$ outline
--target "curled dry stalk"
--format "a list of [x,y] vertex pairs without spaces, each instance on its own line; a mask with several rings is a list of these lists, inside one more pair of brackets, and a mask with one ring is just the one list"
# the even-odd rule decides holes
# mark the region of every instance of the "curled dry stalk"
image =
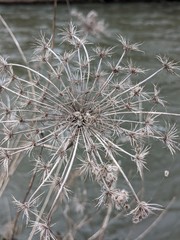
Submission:
[[[158,56],[160,67],[148,74],[146,70],[136,67],[128,58],[129,52],[143,52],[139,49],[140,44],[132,44],[120,35],[117,39],[122,51],[119,57],[119,51],[111,47],[107,48],[93,47],[93,53],[84,35],[71,23],[60,32],[62,49],[56,52],[52,46],[53,37],[48,38],[44,33],[36,41],[33,58],[30,66],[11,62],[0,56],[0,69],[1,79],[0,83],[1,131],[0,139],[1,143],[0,154],[1,173],[5,180],[9,175],[9,168],[18,155],[25,161],[35,162],[32,173],[36,175],[38,184],[22,203],[14,198],[14,202],[25,219],[26,225],[31,226],[32,230],[27,239],[32,240],[35,234],[39,234],[40,239],[56,239],[53,217],[68,199],[70,191],[67,184],[74,169],[79,168],[80,175],[89,176],[100,186],[101,192],[97,200],[97,207],[109,206],[109,211],[102,227],[94,236],[102,233],[106,227],[112,207],[120,211],[126,210],[130,196],[134,199],[136,204],[128,213],[132,218],[133,223],[137,223],[146,218],[155,211],[162,210],[161,205],[148,203],[138,196],[128,175],[119,161],[125,159],[132,162],[143,179],[143,172],[147,167],[146,158],[150,150],[148,142],[152,140],[159,141],[167,147],[172,155],[179,149],[178,136],[176,125],[166,122],[162,128],[161,116],[171,115],[180,116],[176,113],[168,113],[164,111],[165,101],[160,97],[157,85],[152,85],[152,90],[146,89],[145,85],[156,77],[163,71],[175,74],[180,68],[176,63],[166,58]],[[16,74],[16,68],[30,72],[33,80],[29,81],[27,75],[20,76]],[[126,184],[125,190],[119,183],[118,178],[123,178]],[[41,62],[41,68],[37,72],[34,65]],[[111,56],[117,54],[115,63],[111,61]]]

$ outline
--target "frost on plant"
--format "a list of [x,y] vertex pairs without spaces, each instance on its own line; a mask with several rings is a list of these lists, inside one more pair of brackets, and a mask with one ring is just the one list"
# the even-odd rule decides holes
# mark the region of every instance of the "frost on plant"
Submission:
[[[53,220],[53,215],[64,203],[68,204],[73,193],[69,186],[72,178],[79,176],[89,177],[99,185],[100,192],[95,205],[99,207],[112,205],[118,211],[127,211],[130,200],[135,200],[136,204],[135,208],[128,210],[133,222],[138,222],[145,218],[154,211],[162,209],[160,205],[147,203],[137,195],[132,183],[129,179],[120,162],[131,161],[141,178],[148,167],[147,157],[151,149],[149,144],[151,140],[160,141],[174,154],[179,149],[178,136],[176,125],[165,122],[162,128],[163,122],[161,118],[171,113],[164,111],[165,102],[161,97],[157,85],[151,83],[151,92],[145,85],[164,70],[174,74],[179,68],[176,63],[158,55],[157,69],[153,72],[137,67],[129,57],[129,52],[136,52],[141,55],[141,44],[128,42],[123,36],[118,36],[116,47],[103,47],[90,45],[81,31],[80,31],[71,23],[60,32],[56,40],[62,45],[57,45],[56,50],[52,49],[52,38],[47,38],[45,34],[41,33],[40,38],[36,40],[33,58],[29,66],[11,62],[10,58],[0,57],[0,114],[1,120],[0,124],[1,130],[0,137],[1,145],[0,152],[1,180],[2,192],[7,183],[9,174],[12,175],[21,161],[24,165],[29,160],[34,167],[31,172],[32,178],[29,194],[25,201],[21,202],[13,197],[14,203],[25,218],[25,222],[33,227],[29,240],[33,238],[33,235],[39,233],[41,239],[56,239],[52,229],[54,225]],[[127,187],[121,186],[119,178],[124,179]],[[34,178],[38,178],[38,184],[32,187]],[[21,69],[22,75],[17,74]],[[38,198],[39,204],[35,203]]]

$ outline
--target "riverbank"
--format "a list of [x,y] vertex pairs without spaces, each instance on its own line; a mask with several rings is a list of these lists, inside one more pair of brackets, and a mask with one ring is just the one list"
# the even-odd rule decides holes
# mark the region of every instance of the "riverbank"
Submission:
[[[80,3],[84,4],[89,3],[130,3],[135,2],[133,3],[140,2],[144,2],[148,3],[153,2],[175,2],[179,3],[179,1],[175,0],[57,0],[58,3],[63,3],[65,4],[69,2],[70,3]],[[51,3],[55,1],[53,0],[0,0],[0,4],[10,4],[14,3],[25,4],[32,4]]]

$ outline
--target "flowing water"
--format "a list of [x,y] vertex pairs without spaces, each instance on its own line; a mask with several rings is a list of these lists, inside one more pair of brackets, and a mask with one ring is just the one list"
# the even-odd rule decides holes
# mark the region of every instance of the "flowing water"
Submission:
[[[138,3],[136,4],[113,4],[73,5],[72,7],[86,14],[93,9],[98,12],[100,18],[104,19],[108,26],[110,34],[105,37],[98,39],[97,43],[103,42],[103,43],[111,46],[118,43],[111,37],[119,33],[135,42],[143,42],[142,49],[147,53],[142,59],[138,56],[135,60],[137,65],[146,68],[155,68],[158,63],[154,56],[161,54],[167,55],[176,60],[180,60],[180,4],[176,3],[156,3],[148,4]],[[152,151],[148,159],[148,165],[149,171],[146,171],[144,187],[145,189],[145,199],[166,206],[173,198],[173,202],[168,210],[162,218],[143,239],[150,240],[180,240],[180,152],[173,157],[159,144],[152,144]],[[41,30],[50,32],[52,26],[53,10],[51,5],[14,5],[0,6],[0,12],[11,28],[22,48],[26,56],[31,56],[33,38],[38,36]],[[135,240],[155,219],[151,218],[139,224],[135,225],[125,218],[116,216],[115,212],[107,230],[106,240]],[[178,77],[165,74],[155,80],[161,88],[161,93],[167,102],[167,111],[176,112],[180,112],[180,80]],[[15,190],[22,197],[21,191],[26,181],[26,176],[22,174],[24,169],[20,169],[11,183],[0,201],[0,234],[4,224],[10,220],[13,210],[9,203],[12,195]],[[21,58],[11,38],[0,22],[0,54],[6,56],[10,56],[10,59],[19,62]],[[93,224],[89,224],[76,240],[87,239],[90,233],[96,230],[96,226],[101,223],[102,216],[97,214]],[[64,5],[59,5],[57,12],[57,28],[69,20],[68,8]],[[171,123],[176,122],[180,130],[180,118],[168,117]],[[139,184],[136,176],[133,183],[137,188]],[[164,170],[169,170],[169,177],[164,177]],[[27,239],[21,234],[18,239]],[[126,170],[129,166],[124,166]]]

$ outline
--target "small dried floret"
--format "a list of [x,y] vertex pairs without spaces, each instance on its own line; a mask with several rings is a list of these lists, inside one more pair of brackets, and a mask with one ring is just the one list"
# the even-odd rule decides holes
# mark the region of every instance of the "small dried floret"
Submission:
[[107,63],[110,68],[110,70],[114,73],[112,74],[124,73],[126,70],[126,68],[122,66],[115,64],[117,63],[111,62],[113,63],[109,62]]
[[83,36],[81,39],[79,35],[80,35],[80,31],[78,31],[76,26],[71,22],[70,22],[67,28],[65,28],[61,31],[60,35],[62,35],[61,40],[62,42],[66,42],[70,43],[70,44],[75,46],[76,48],[80,46],[81,45],[86,43],[86,36]]
[[91,179],[93,179],[93,175],[95,171],[96,173],[96,167],[97,167],[95,162],[92,160],[81,160],[82,163],[79,169],[81,174],[79,175],[84,175],[85,179],[86,179],[88,175],[89,177],[90,175]]
[[48,185],[53,184],[53,185],[55,192],[58,192],[61,188],[62,187],[61,195],[60,196],[60,200],[62,200],[62,201],[66,199],[69,199],[69,193],[72,191],[70,190],[65,186],[62,186],[62,179],[59,177],[52,177],[51,175],[51,180],[44,184],[44,185]]
[[52,165],[51,163],[47,162],[46,162],[39,157],[36,159],[35,158],[36,165],[34,171],[38,172],[42,172],[43,173],[42,178],[43,181],[48,175],[51,169]]
[[126,39],[122,36],[120,35],[118,36],[118,40],[123,46],[123,50],[128,51],[136,51],[143,52],[143,51],[139,49],[139,45],[140,46],[142,45],[142,43],[135,43],[133,44],[129,42],[130,41]]
[[64,63],[68,63],[73,57],[75,53],[74,51],[68,51],[70,52],[65,51],[62,55],[62,57],[61,58]]
[[82,164],[80,168],[80,172],[85,175],[86,178],[88,174],[92,179],[94,178],[100,185],[104,185],[104,183],[109,187],[111,187],[116,183],[117,179],[117,175],[118,171],[117,166],[110,164],[98,164],[91,160],[92,161],[82,161],[81,159]]
[[161,104],[164,108],[166,101],[161,99],[159,96],[160,90],[156,88],[158,87],[155,85],[154,86],[154,93],[152,97],[152,102],[156,104]]
[[34,55],[32,59],[32,61],[48,62],[48,61],[52,54],[50,50],[52,46],[52,36],[49,38],[47,38],[45,34],[41,32],[40,34],[40,38],[38,39],[36,39],[34,52],[33,55]]
[[160,205],[156,204],[152,204],[142,201],[140,202],[138,202],[136,208],[129,212],[131,213],[127,214],[129,215],[129,214],[133,216],[134,217],[132,219],[133,223],[138,223],[144,219],[146,219],[149,215],[154,213],[154,211],[162,211],[163,209],[164,208]]
[[77,28],[71,21],[66,29],[65,27],[61,32],[61,34],[63,37],[61,39],[63,43],[65,41],[72,42],[74,36],[78,33]]
[[157,58],[162,64],[164,68],[165,69],[169,72],[178,76],[180,76],[174,71],[178,70],[179,71],[180,69],[179,62],[175,62],[174,60],[169,61],[171,60],[166,56],[162,57],[161,56],[157,56]]
[[12,157],[10,152],[2,148],[0,150],[0,165],[2,165],[4,171],[8,174],[9,165],[12,160]]
[[33,221],[32,222],[32,227],[36,228],[35,229],[35,234],[39,234],[38,233],[40,234],[40,239],[49,240],[57,240],[57,239],[54,234],[51,228],[56,224],[54,224],[50,225],[48,221],[49,220],[45,220],[41,222]]
[[171,126],[170,124],[166,124],[166,131],[164,133],[160,133],[161,137],[161,139],[165,144],[170,151],[172,155],[177,151],[175,150],[180,150],[179,146],[179,142],[178,144],[177,139],[179,138],[178,131],[176,127],[176,124],[175,124]]
[[13,135],[13,130],[12,126],[8,126],[8,123],[7,126],[4,124],[3,125],[3,138],[1,142],[0,140],[0,144],[2,147],[2,143],[3,144],[9,140],[12,140],[12,138],[14,134]]
[[113,204],[117,210],[123,209],[125,205],[129,199],[129,194],[126,190],[122,189],[123,190],[117,189],[106,189],[104,188],[101,195],[98,199],[98,203],[97,206],[99,207],[103,204],[107,206],[110,204]]
[[42,194],[36,197],[36,198],[26,202],[21,202],[17,200],[16,199],[13,195],[13,203],[16,205],[17,209],[18,212],[22,212],[23,214],[23,219],[25,216],[26,220],[26,225],[27,225],[30,219],[30,218],[29,214],[32,213],[32,214],[36,214],[36,208],[39,206],[40,202],[39,200]]
[[142,95],[143,87],[139,86],[137,86],[133,88],[130,92],[130,97],[140,97]]
[[151,110],[147,115],[144,122],[145,126],[144,127],[144,133],[149,136],[149,135],[153,135],[157,132],[156,129],[156,125],[157,121],[155,119],[160,115],[152,113],[151,114]]
[[140,140],[141,141],[142,141],[142,137],[143,137],[141,133],[141,131],[140,133],[137,125],[133,128],[130,129],[132,130],[127,130],[124,132],[127,137],[128,137],[129,141],[132,146],[136,146]]
[[137,102],[133,102],[131,98],[129,101],[129,98],[127,102],[124,102],[123,107],[125,109],[132,112],[136,112],[138,109]]
[[97,55],[98,56],[103,59],[103,58],[107,57],[111,57],[112,53],[113,55],[112,49],[113,51],[114,47],[103,48],[98,46],[98,48],[97,46],[94,50],[93,48],[94,51]]
[[132,74],[136,74],[143,73],[143,74],[148,70],[145,70],[139,67],[136,67],[133,63],[131,59],[128,63],[128,67],[126,68],[128,72]]
[[126,190],[122,189],[123,190],[117,189],[113,189],[112,191],[111,198],[114,205],[117,210],[122,210],[120,209],[124,208],[125,204],[128,202],[129,198],[129,194]]
[[7,59],[8,58],[2,58],[4,57],[0,56],[0,74],[5,75],[3,76],[8,76],[12,77],[13,73],[12,67],[8,64]]
[[133,159],[132,160],[136,163],[137,169],[141,177],[142,179],[143,177],[143,170],[146,164],[145,156],[146,157],[148,155],[150,147],[146,146],[147,147],[141,146],[135,148],[136,153]]
[[100,182],[101,179],[101,181],[104,180],[109,188],[110,187],[111,187],[116,183],[117,179],[117,175],[118,171],[117,166],[110,164],[105,164],[101,166],[100,169],[99,173],[98,173],[96,178],[98,177]]
[[1,77],[0,75],[0,94],[3,90],[5,86],[6,88],[10,83],[12,79],[11,77],[10,79],[10,77],[3,74],[2,75]]

